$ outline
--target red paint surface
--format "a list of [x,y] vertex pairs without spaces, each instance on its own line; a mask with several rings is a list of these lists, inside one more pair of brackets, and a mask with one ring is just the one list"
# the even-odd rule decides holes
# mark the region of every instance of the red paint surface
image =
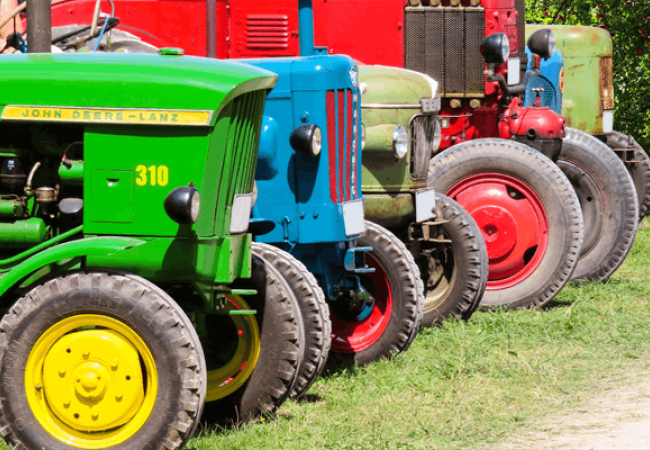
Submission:
[[497,290],[504,289],[517,285],[527,278],[538,268],[544,257],[548,244],[548,221],[543,203],[532,189],[518,179],[504,174],[486,173],[472,176],[460,181],[445,194],[453,198],[470,213],[481,230],[487,246],[489,265],[488,290]]

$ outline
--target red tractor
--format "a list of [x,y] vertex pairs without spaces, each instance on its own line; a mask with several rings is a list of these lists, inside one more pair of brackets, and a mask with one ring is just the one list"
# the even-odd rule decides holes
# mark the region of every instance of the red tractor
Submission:
[[[440,119],[442,135],[437,154],[430,162],[429,184],[461,203],[472,215],[483,232],[490,260],[490,274],[483,305],[518,307],[540,306],[550,301],[571,278],[606,279],[620,266],[634,241],[638,205],[632,182],[621,161],[612,159],[584,133],[564,128],[564,119],[548,108],[523,106],[522,99],[528,79],[539,72],[525,73],[524,0],[314,0],[315,44],[328,46],[323,52],[349,54],[361,63],[394,66],[425,73],[438,82],[442,100]],[[299,14],[298,0],[111,0],[111,15],[119,17],[119,29],[153,46],[180,46],[189,54],[227,58],[300,55]],[[65,0],[52,6],[52,26],[67,26],[88,24],[96,16],[96,0]],[[554,49],[554,35],[542,29],[528,40],[536,59],[549,57]],[[362,115],[373,107],[362,103]]]

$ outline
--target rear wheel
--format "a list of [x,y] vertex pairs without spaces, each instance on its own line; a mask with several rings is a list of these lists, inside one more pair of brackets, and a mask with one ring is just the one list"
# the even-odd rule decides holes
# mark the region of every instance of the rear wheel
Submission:
[[470,214],[455,201],[444,195],[436,192],[436,220],[441,219],[447,222],[439,227],[442,234],[436,238],[447,242],[431,244],[431,248],[420,248],[416,260],[424,277],[425,295],[423,326],[429,326],[442,323],[447,317],[468,320],[478,307],[485,290],[488,277],[488,263],[487,248],[480,229]]
[[634,183],[637,195],[639,206],[639,221],[646,217],[650,209],[650,157],[647,153],[632,137],[615,131],[607,135],[607,145],[614,150],[621,149],[634,148],[634,162],[624,163]]
[[305,329],[305,336],[304,357],[300,365],[296,382],[290,393],[290,397],[296,398],[305,394],[320,375],[325,366],[331,345],[331,329],[330,312],[323,292],[315,278],[301,262],[291,255],[271,245],[262,243],[253,243],[252,249],[253,253],[269,262],[277,269],[287,281],[291,290],[297,299]]
[[634,241],[638,217],[638,210],[635,187],[623,163],[611,149],[593,136],[575,129],[567,128],[558,164],[573,186],[580,202],[584,224],[584,236],[579,260],[572,277],[576,279],[591,279],[606,280],[622,264]]
[[486,290],[481,304],[486,306],[539,307],[550,301],[569,280],[578,259],[582,238],[582,219],[578,200],[568,180],[552,161],[532,148],[516,142],[498,139],[479,139],[457,145],[433,158],[430,163],[428,185],[454,199],[470,213],[483,233],[489,259],[489,275]]
[[180,449],[196,427],[205,395],[205,363],[199,339],[189,319],[169,296],[152,284],[134,275],[99,272],[75,272],[49,281],[33,289],[15,303],[0,323],[0,379],[0,423],[4,437],[13,448],[82,449]]
[[295,382],[303,348],[302,321],[297,302],[283,277],[268,261],[254,255],[252,259],[252,275],[250,279],[237,280],[232,287],[257,290],[257,294],[243,297],[228,296],[227,309],[255,309],[255,315],[214,316],[216,322],[207,323],[206,357],[208,366],[208,393],[204,416],[207,422],[237,422],[248,421],[261,414],[274,412],[288,397],[291,388]]
[[332,351],[343,355],[357,363],[366,364],[379,359],[389,357],[407,350],[415,337],[422,319],[424,298],[423,286],[418,269],[411,254],[400,240],[385,228],[370,222],[366,222],[366,234],[356,241],[359,247],[372,246],[372,250],[366,253],[366,264],[374,269],[374,273],[359,275],[362,287],[371,294],[374,299],[371,311],[361,320],[356,321],[336,313],[336,308],[332,306]]

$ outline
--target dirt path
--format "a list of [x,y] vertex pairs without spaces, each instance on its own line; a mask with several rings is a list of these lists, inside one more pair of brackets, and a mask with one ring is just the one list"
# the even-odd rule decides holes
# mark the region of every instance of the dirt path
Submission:
[[530,432],[489,447],[496,450],[517,450],[521,449],[534,450],[560,449],[591,450],[641,450],[650,450],[650,372],[644,372],[632,377],[626,385],[604,390],[596,390],[591,398],[585,397],[582,406],[538,419],[534,428]]

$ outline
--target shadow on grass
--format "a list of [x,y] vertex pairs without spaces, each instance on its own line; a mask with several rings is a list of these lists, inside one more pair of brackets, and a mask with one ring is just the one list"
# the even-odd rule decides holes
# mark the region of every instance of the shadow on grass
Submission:
[[300,404],[306,403],[311,404],[324,402],[325,400],[324,398],[318,395],[314,394],[306,394],[296,401]]

